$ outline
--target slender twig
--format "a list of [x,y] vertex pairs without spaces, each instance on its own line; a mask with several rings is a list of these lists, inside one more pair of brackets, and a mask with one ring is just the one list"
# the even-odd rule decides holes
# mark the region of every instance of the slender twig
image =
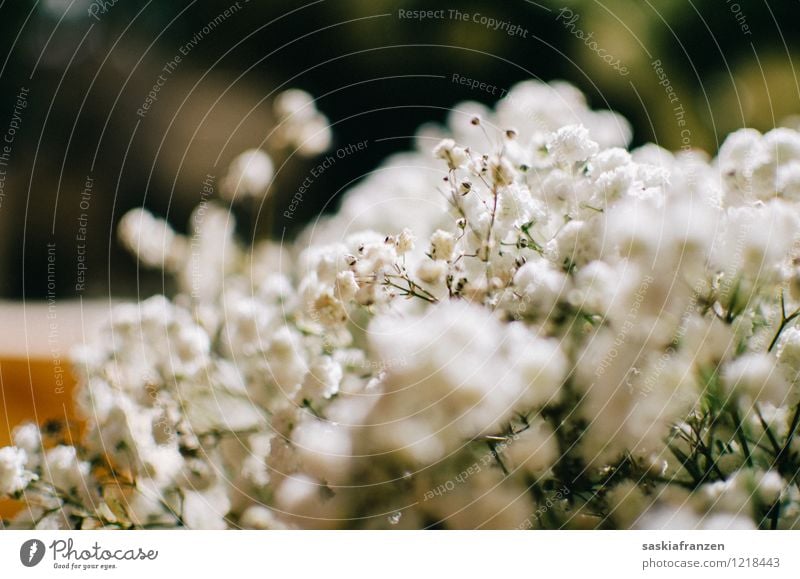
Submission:
[[491,249],[493,230],[495,224],[499,193],[496,185],[491,188],[493,203],[491,211],[489,227],[486,240],[486,253],[482,257],[482,261],[488,262],[491,253]]
[[769,508],[769,513],[771,516],[771,530],[777,530],[780,517],[780,501],[779,499]]
[[[409,297],[417,297],[431,303],[437,303],[438,299],[432,294],[407,277],[401,276],[395,276],[387,273],[384,277],[384,283],[389,286],[399,290],[404,293],[402,295]],[[398,277],[407,283],[409,287],[404,287],[391,280],[395,277]]]
[[488,440],[487,445],[492,455],[502,470],[503,474],[507,476],[509,472],[506,466],[502,460],[500,454],[497,450],[498,443],[496,441]]
[[769,425],[764,418],[758,406],[759,405],[755,405],[755,410],[761,424],[772,446],[775,453],[776,457],[780,454],[781,448],[777,440],[773,434]]
[[753,462],[748,442],[744,432],[743,427],[739,413],[737,408],[733,407],[730,412],[735,424],[734,425],[736,429],[735,433],[742,447],[746,463],[748,466],[753,467]]
[[787,317],[785,307],[785,300],[783,291],[781,291],[780,299],[781,305],[781,323],[767,350],[769,353],[773,350],[777,343],[784,329],[795,319],[800,315],[800,308]]

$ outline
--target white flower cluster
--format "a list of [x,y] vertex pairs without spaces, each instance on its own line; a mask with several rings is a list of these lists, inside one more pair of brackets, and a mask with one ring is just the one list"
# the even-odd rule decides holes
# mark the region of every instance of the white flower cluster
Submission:
[[[782,128],[763,135],[747,129],[731,135],[713,161],[698,152],[671,153],[652,145],[627,151],[630,128],[617,114],[591,111],[574,87],[530,81],[517,85],[493,111],[469,102],[454,109],[447,127],[422,129],[417,151],[395,156],[347,195],[339,212],[308,228],[290,248],[263,242],[246,251],[234,242],[232,217],[221,205],[205,206],[190,239],[177,235],[164,223],[138,211],[123,221],[122,237],[146,262],[174,272],[183,290],[171,302],[162,296],[116,308],[105,335],[75,357],[80,376],[78,405],[88,427],[80,446],[47,448],[24,426],[14,448],[0,450],[0,492],[32,494],[31,508],[15,524],[22,526],[245,528],[800,528],[800,397],[798,391],[800,361],[800,225],[800,134]],[[319,151],[310,99],[290,91],[277,103],[284,121],[306,112],[312,129],[285,129],[285,138]],[[255,160],[260,169],[242,181],[252,193],[263,188],[266,164],[250,153],[231,172],[244,175]],[[199,246],[202,260],[185,258]]]

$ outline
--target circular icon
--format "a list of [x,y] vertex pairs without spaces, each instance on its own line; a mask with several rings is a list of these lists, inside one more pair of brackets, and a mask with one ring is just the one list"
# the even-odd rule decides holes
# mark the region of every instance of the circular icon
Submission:
[[27,567],[33,567],[40,563],[45,554],[45,546],[43,542],[37,539],[32,539],[24,542],[20,549],[20,559],[23,565]]

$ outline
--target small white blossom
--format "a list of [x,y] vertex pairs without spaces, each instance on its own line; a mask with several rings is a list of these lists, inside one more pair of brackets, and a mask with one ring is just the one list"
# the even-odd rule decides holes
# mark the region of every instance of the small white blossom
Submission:
[[585,161],[595,154],[599,151],[599,147],[597,143],[591,140],[588,130],[583,125],[572,125],[558,129],[548,143],[548,149],[560,163],[567,164],[571,164]]
[[250,149],[236,157],[231,163],[227,174],[221,182],[221,192],[225,199],[233,201],[248,197],[259,198],[265,196],[273,178],[274,172],[273,162],[267,153],[259,149]]
[[24,450],[11,446],[0,448],[0,496],[5,496],[13,494],[23,490],[32,479],[30,473],[26,472],[27,455]]
[[431,256],[434,260],[450,261],[453,257],[455,246],[455,238],[452,233],[441,230],[436,230],[431,237],[431,246],[430,250]]
[[87,479],[89,472],[89,463],[79,460],[75,447],[60,445],[47,451],[44,458],[43,479],[63,491],[69,492],[76,489],[81,489],[88,484]]
[[456,170],[469,161],[469,156],[468,151],[456,145],[455,141],[451,139],[444,139],[434,148],[433,153],[435,157],[446,161],[450,170]]
[[167,222],[154,216],[144,209],[134,209],[125,214],[118,224],[118,235],[123,245],[136,256],[147,267],[163,269],[171,269],[180,261],[182,254],[182,248],[175,233]]
[[748,353],[730,362],[723,371],[723,380],[731,393],[743,393],[752,400],[765,401],[780,405],[786,402],[786,398],[789,393],[789,386],[776,366],[774,358],[766,354],[756,353]]
[[404,228],[398,237],[397,242],[397,253],[401,255],[409,252],[413,250],[414,248],[415,235],[413,233],[409,228]]
[[42,441],[41,434],[37,426],[34,423],[28,422],[14,428],[13,435],[13,440],[14,444],[17,448],[25,451],[29,457],[37,454],[42,451]]
[[329,122],[326,116],[317,110],[313,97],[304,91],[297,89],[288,89],[277,96],[273,104],[273,108],[278,120],[277,137],[281,145],[293,147],[301,156],[310,157],[321,154],[330,147],[332,140],[332,135]]

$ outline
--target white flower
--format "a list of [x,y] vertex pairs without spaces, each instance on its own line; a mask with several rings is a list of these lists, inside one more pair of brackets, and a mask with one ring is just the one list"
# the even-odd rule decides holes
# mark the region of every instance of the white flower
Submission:
[[423,260],[420,264],[417,270],[417,275],[423,283],[432,284],[440,284],[444,279],[448,271],[447,262],[439,260],[434,261],[428,260]]
[[[121,524],[210,528],[411,528],[435,525],[448,528],[580,527],[602,525],[626,528],[753,528],[779,500],[778,528],[800,527],[800,495],[778,460],[800,452],[800,436],[787,441],[798,399],[800,332],[795,319],[800,289],[800,134],[783,129],[768,132],[740,131],[728,137],[715,161],[698,151],[672,153],[652,144],[627,152],[631,127],[615,113],[590,110],[583,95],[569,84],[528,81],[515,86],[494,109],[473,102],[455,106],[444,125],[422,127],[414,150],[393,156],[345,195],[338,212],[309,225],[295,243],[242,245],[228,208],[204,200],[193,213],[187,237],[174,233],[166,223],[138,209],[123,219],[121,238],[143,261],[176,276],[177,294],[119,306],[94,344],[73,355],[78,367],[77,410],[87,425],[80,445],[44,449],[38,429],[29,424],[14,430],[14,447],[0,449],[0,492],[16,494],[39,474],[48,483],[34,487],[38,503],[15,520],[18,527],[93,528],[103,523],[92,512]],[[268,145],[288,158],[316,154],[330,143],[330,128],[309,94],[290,89],[273,102],[277,124]],[[236,159],[220,187],[227,198],[265,195],[272,182],[272,162],[264,151],[251,150]],[[605,490],[569,498],[575,476]],[[57,517],[45,513],[62,505],[64,492],[84,507],[65,505]],[[104,485],[110,473],[132,484]]]
[[207,303],[217,299],[222,288],[225,278],[239,257],[238,248],[234,242],[236,222],[230,210],[222,207],[215,203],[201,205],[193,212],[191,220],[191,237],[188,242],[188,256],[179,275],[182,290],[198,301]]
[[221,192],[225,199],[233,201],[240,200],[244,197],[254,197],[259,198],[265,196],[270,185],[274,174],[273,162],[267,153],[259,149],[250,149],[236,157],[231,163],[227,174],[221,182]]
[[301,89],[289,89],[280,93],[275,99],[273,106],[275,112],[279,117],[283,119],[295,116],[301,119],[309,119],[313,117],[316,112],[316,107],[313,96]]
[[397,249],[397,253],[401,255],[409,252],[414,249],[414,242],[416,238],[412,231],[408,228],[404,228],[398,237],[396,243]]
[[70,446],[59,445],[49,450],[45,454],[43,469],[43,479],[51,484],[61,491],[70,492],[77,489],[81,490],[88,485],[89,463],[79,460],[76,449]]
[[183,254],[182,247],[176,234],[166,221],[155,217],[145,209],[133,209],[125,214],[118,224],[118,235],[120,240],[127,249],[138,257],[142,264],[150,268],[171,269],[178,264]]
[[287,525],[283,524],[273,511],[265,507],[257,505],[254,505],[247,508],[240,518],[240,523],[243,528],[260,530],[277,529],[285,529]]
[[435,260],[439,260],[448,261],[452,259],[455,247],[455,238],[452,233],[441,230],[436,230],[431,238],[431,257]]
[[13,494],[23,490],[32,479],[32,475],[25,470],[27,462],[27,455],[24,450],[11,446],[0,448],[0,496],[5,496]]
[[739,514],[725,512],[712,514],[704,518],[702,522],[702,530],[740,530],[745,531],[752,530],[756,530],[757,528],[753,520],[746,516]]
[[311,305],[311,316],[325,326],[332,327],[345,323],[347,319],[347,311],[343,303],[330,292],[325,292],[318,295]]
[[786,485],[780,474],[773,470],[757,474],[756,481],[756,489],[761,500],[766,504],[771,504],[777,501],[780,497]]
[[615,146],[614,148],[606,149],[600,152],[593,158],[591,166],[592,172],[601,175],[601,174],[614,171],[620,168],[627,167],[632,162],[632,158],[629,152],[624,149]]
[[359,286],[353,271],[342,271],[337,274],[336,279],[336,296],[343,302],[348,302],[354,299],[359,289]]
[[793,326],[783,330],[777,346],[777,359],[786,369],[790,379],[794,381],[797,377],[800,370],[800,328]]
[[555,315],[555,307],[559,300],[566,299],[567,279],[564,273],[555,269],[550,262],[542,258],[534,258],[525,263],[517,272],[514,277],[514,286],[522,298],[516,307],[523,313],[536,312],[545,317]]
[[777,264],[788,255],[795,241],[799,238],[800,218],[784,201],[775,199],[759,207],[738,207],[729,209],[726,217],[725,228],[721,235],[717,237],[712,257],[722,270],[732,277],[741,274],[750,279],[758,279],[765,282],[775,275]]
[[520,323],[512,323],[508,329],[509,336],[508,351],[509,361],[518,373],[524,389],[516,403],[519,407],[529,409],[557,403],[561,397],[563,383],[569,367],[567,358],[557,340],[537,337]]
[[776,179],[776,188],[782,197],[796,201],[800,200],[800,162],[795,161],[782,166],[778,169]]
[[280,145],[293,147],[301,156],[309,157],[321,154],[330,147],[332,140],[332,135],[328,118],[317,110],[315,102],[312,96],[304,91],[297,89],[289,89],[279,94],[274,101],[273,108],[278,119],[277,138]]
[[591,140],[588,130],[582,125],[570,125],[558,129],[552,136],[548,144],[548,149],[560,163],[568,165],[585,161],[594,155],[599,151],[599,147],[597,143]]
[[[391,394],[380,398],[373,412],[372,422],[377,425],[369,430],[370,448],[399,451],[413,460],[426,462],[440,456],[466,437],[471,437],[494,427],[508,418],[517,404],[524,406],[523,401],[528,383],[523,380],[514,358],[508,356],[508,350],[514,339],[502,324],[483,308],[461,302],[434,305],[426,316],[401,319],[389,315],[376,319],[370,327],[370,338],[379,357],[384,361],[387,368],[384,384]],[[405,360],[403,365],[391,364],[394,359]]]
[[742,394],[754,401],[770,402],[776,405],[785,404],[789,391],[789,386],[776,366],[774,358],[768,354],[758,353],[746,353],[726,365],[722,373],[722,377],[730,395]]
[[302,398],[312,402],[316,402],[322,399],[328,399],[335,395],[339,390],[343,375],[341,366],[329,356],[320,356],[311,366],[303,382],[300,394]]
[[185,324],[180,326],[170,333],[168,351],[164,353],[167,357],[165,366],[176,376],[192,376],[206,367],[209,362],[210,346],[210,338],[203,329],[193,324]]
[[312,417],[302,421],[294,430],[292,436],[292,442],[297,449],[297,453],[304,472],[333,484],[345,484],[349,473],[352,451],[352,444],[350,435],[344,427],[324,422]]
[[41,434],[38,427],[33,422],[26,422],[15,427],[13,431],[13,440],[14,444],[17,448],[25,451],[28,456],[39,454],[42,450],[42,441]]
[[182,509],[182,517],[184,522],[189,529],[202,530],[219,530],[227,528],[225,518],[230,508],[230,500],[224,486],[218,485],[210,489],[201,492],[191,491],[186,491],[183,498]]
[[511,185],[502,189],[499,194],[496,218],[498,222],[509,226],[523,224],[534,219],[541,220],[545,217],[544,209],[536,203],[534,201],[527,187]]
[[492,183],[499,187],[505,187],[509,186],[513,183],[517,173],[509,161],[501,156],[494,156],[489,160],[488,167],[488,172]]
[[545,256],[555,263],[565,268],[569,268],[573,265],[581,266],[599,257],[603,249],[602,243],[606,241],[599,237],[600,233],[597,229],[595,221],[572,220],[564,225],[552,240],[545,245]]
[[470,158],[467,150],[457,146],[454,140],[450,139],[444,139],[434,148],[433,153],[435,157],[446,161],[450,170],[455,170],[461,167],[468,162]]

